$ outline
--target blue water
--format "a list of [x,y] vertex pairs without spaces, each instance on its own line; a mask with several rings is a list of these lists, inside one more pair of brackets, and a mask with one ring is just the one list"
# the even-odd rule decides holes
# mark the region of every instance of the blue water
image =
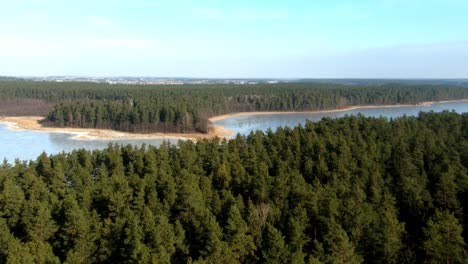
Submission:
[[[15,159],[24,160],[36,159],[44,150],[47,154],[53,154],[72,151],[73,149],[84,148],[89,150],[106,148],[110,142],[125,145],[130,144],[139,146],[143,144],[150,145],[159,145],[166,140],[176,144],[177,139],[151,139],[111,140],[72,140],[73,134],[44,132],[42,131],[18,130],[9,130],[5,124],[0,124],[0,159],[6,158],[8,162],[13,163]],[[459,113],[468,112],[468,102],[451,102],[449,103],[436,103],[430,106],[413,106],[388,108],[357,109],[347,111],[328,113],[305,113],[283,114],[253,115],[243,115],[230,117],[214,122],[215,125],[222,126],[235,132],[245,135],[254,130],[260,130],[265,131],[270,128],[274,130],[280,126],[286,126],[293,127],[299,124],[305,124],[306,120],[318,121],[324,117],[338,118],[347,115],[355,115],[359,113],[366,116],[394,118],[406,115],[416,115],[421,111],[432,111],[439,112],[445,110],[453,110]]]
[[20,130],[11,130],[4,124],[0,124],[0,159],[6,158],[9,163],[13,163],[15,159],[26,160],[36,159],[44,150],[48,154],[55,154],[63,152],[69,152],[75,149],[83,148],[90,150],[107,148],[108,144],[120,144],[125,145],[130,144],[140,146],[143,144],[150,145],[154,145],[158,146],[164,142],[176,143],[179,140],[170,138],[152,139],[131,139],[125,140],[121,139],[115,140],[79,140],[71,139],[76,135],[65,133],[55,133],[42,131]]
[[305,113],[283,114],[249,115],[245,115],[233,116],[213,122],[214,124],[231,130],[242,135],[246,135],[253,131],[258,130],[265,131],[270,128],[274,131],[276,127],[284,126],[294,127],[300,124],[305,124],[306,120],[317,121],[321,120],[324,117],[339,118],[348,115],[355,115],[360,114],[371,117],[382,117],[393,118],[400,117],[404,115],[411,116],[415,116],[421,111],[429,111],[440,112],[444,110],[453,110],[459,113],[468,112],[468,102],[450,102],[448,103],[435,103],[429,106],[413,106],[391,107],[385,107],[362,109],[358,109],[345,111],[326,113]]

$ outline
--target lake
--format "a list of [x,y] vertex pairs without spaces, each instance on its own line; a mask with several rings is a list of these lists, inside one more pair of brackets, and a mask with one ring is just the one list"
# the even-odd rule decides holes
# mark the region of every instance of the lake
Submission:
[[[91,150],[96,149],[102,149],[108,146],[109,143],[140,145],[144,144],[151,145],[159,145],[166,140],[174,144],[179,140],[164,138],[159,139],[99,140],[74,140],[72,134],[39,131],[21,130],[9,130],[6,124],[0,124],[0,158],[6,158],[8,162],[13,163],[15,159],[26,160],[35,159],[44,151],[48,154],[54,154],[64,152],[68,152],[78,148],[83,148]],[[277,126],[288,126],[293,127],[299,124],[305,124],[306,120],[318,121],[324,117],[338,118],[348,115],[355,115],[360,113],[365,116],[394,118],[406,115],[416,115],[421,111],[432,111],[439,112],[445,110],[453,110],[459,113],[468,112],[468,102],[449,102],[447,103],[436,103],[430,106],[415,106],[371,108],[365,109],[357,109],[339,112],[321,113],[268,114],[264,115],[242,115],[230,117],[213,122],[215,125],[222,126],[233,131],[244,135],[248,134],[253,130],[260,130],[265,131],[270,128],[274,130]]]
[[23,160],[35,159],[44,151],[48,154],[54,154],[64,152],[70,152],[75,149],[84,148],[90,150],[99,149],[103,149],[107,147],[109,143],[114,143],[126,145],[129,144],[141,146],[143,144],[159,145],[163,142],[168,141],[172,143],[178,143],[177,139],[168,138],[154,139],[136,139],[100,140],[73,140],[74,134],[39,131],[23,130],[9,130],[6,124],[0,124],[0,158],[5,158],[12,164],[16,158]]
[[299,124],[305,124],[306,120],[318,121],[325,117],[337,118],[346,116],[347,115],[354,115],[361,114],[370,117],[382,117],[393,118],[400,117],[404,115],[411,116],[415,116],[421,111],[429,111],[440,112],[446,110],[453,110],[456,112],[461,113],[468,112],[468,102],[448,102],[444,103],[435,103],[429,106],[412,106],[390,107],[367,108],[350,110],[337,112],[329,112],[282,114],[241,115],[233,116],[213,122],[214,124],[231,130],[242,135],[246,135],[253,131],[258,130],[265,131],[270,128],[274,130],[276,127],[285,126],[293,127]]

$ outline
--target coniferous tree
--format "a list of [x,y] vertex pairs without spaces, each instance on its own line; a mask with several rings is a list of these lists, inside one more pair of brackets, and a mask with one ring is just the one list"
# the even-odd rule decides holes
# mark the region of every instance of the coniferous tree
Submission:
[[430,262],[441,263],[439,262],[450,263],[459,263],[466,260],[465,252],[465,243],[461,235],[463,230],[457,219],[455,218],[453,214],[446,210],[440,211],[441,210],[436,210],[435,214],[428,222],[424,231],[426,238],[424,242],[424,250],[426,251],[427,257]]

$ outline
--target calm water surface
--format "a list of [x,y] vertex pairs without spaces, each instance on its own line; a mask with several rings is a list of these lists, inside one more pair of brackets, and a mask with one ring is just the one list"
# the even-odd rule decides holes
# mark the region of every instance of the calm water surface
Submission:
[[340,112],[324,113],[308,113],[286,114],[250,115],[244,115],[234,116],[213,122],[216,125],[224,127],[242,135],[246,135],[253,131],[258,130],[265,131],[270,128],[273,130],[278,127],[283,126],[295,127],[299,124],[305,124],[307,120],[318,121],[325,117],[337,118],[352,115],[363,114],[364,116],[375,117],[384,116],[382,117],[393,118],[400,117],[404,115],[411,116],[417,115],[421,111],[429,111],[440,112],[444,110],[453,110],[459,113],[468,112],[468,102],[450,102],[448,103],[435,103],[430,106],[416,106],[394,107],[389,107],[362,109],[358,109]]
[[[0,124],[0,158],[6,158],[11,164],[15,159],[26,160],[35,159],[44,151],[49,154],[54,154],[64,152],[69,152],[74,149],[83,148],[91,150],[96,149],[102,149],[108,146],[109,143],[140,145],[144,144],[149,145],[159,145],[166,140],[176,144],[177,139],[142,139],[120,140],[100,140],[84,141],[71,139],[75,135],[62,133],[53,133],[40,131],[18,130],[9,130],[5,124]],[[306,120],[318,121],[324,117],[338,118],[347,115],[355,115],[360,113],[366,116],[394,118],[406,115],[416,115],[421,111],[432,111],[439,112],[445,110],[453,110],[459,113],[468,112],[468,102],[451,102],[449,103],[436,103],[430,106],[417,106],[386,108],[360,109],[340,112],[328,113],[308,113],[286,114],[256,115],[249,115],[235,116],[216,121],[214,124],[233,130],[235,134],[239,133],[244,135],[248,134],[253,130],[260,130],[265,131],[270,128],[274,129],[280,126],[286,126],[293,127],[299,124],[305,124]]]
[[170,138],[153,139],[103,140],[76,140],[72,139],[75,135],[67,133],[54,133],[41,131],[19,130],[11,130],[4,124],[0,124],[0,158],[5,158],[11,163],[13,163],[15,159],[26,160],[35,159],[44,151],[48,154],[55,154],[63,152],[70,152],[75,149],[84,148],[90,150],[106,148],[110,143],[114,144],[115,143],[125,145],[130,144],[140,146],[143,144],[159,146],[163,142],[168,141],[172,143],[176,143],[179,140]]

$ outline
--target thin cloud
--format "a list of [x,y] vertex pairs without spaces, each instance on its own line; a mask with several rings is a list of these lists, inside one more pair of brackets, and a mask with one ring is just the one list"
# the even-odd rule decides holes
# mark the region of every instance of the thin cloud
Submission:
[[204,19],[219,21],[265,21],[282,20],[287,19],[289,15],[287,9],[266,9],[244,8],[238,8],[230,10],[218,8],[195,8],[192,12],[196,17]]
[[365,6],[361,5],[341,5],[341,6],[325,8],[323,9],[314,9],[309,11],[309,17],[313,20],[321,20],[328,21],[326,20],[342,21],[359,20],[366,19],[372,16],[372,12]]
[[211,20],[226,20],[228,17],[222,9],[216,8],[197,8],[193,10],[193,13],[198,17]]
[[62,55],[66,54],[67,46],[63,41],[57,40],[52,41],[48,40],[36,39],[19,38],[12,36],[4,36],[0,38],[0,56],[33,57],[45,56]]
[[4,36],[0,38],[0,56],[33,57],[64,56],[70,56],[88,54],[110,54],[121,55],[123,54],[147,52],[147,53],[154,52],[154,48],[158,42],[156,40],[148,39],[117,38],[99,39],[78,38],[72,39],[42,39],[20,38],[12,36]]
[[134,49],[143,48],[149,48],[153,47],[156,43],[156,41],[155,40],[143,39],[124,39],[120,38],[122,39],[106,39],[88,40],[84,40],[87,45],[104,47],[121,48],[136,48]]
[[110,26],[112,25],[112,21],[104,17],[96,16],[88,16],[87,18],[86,16],[86,21],[96,26]]

